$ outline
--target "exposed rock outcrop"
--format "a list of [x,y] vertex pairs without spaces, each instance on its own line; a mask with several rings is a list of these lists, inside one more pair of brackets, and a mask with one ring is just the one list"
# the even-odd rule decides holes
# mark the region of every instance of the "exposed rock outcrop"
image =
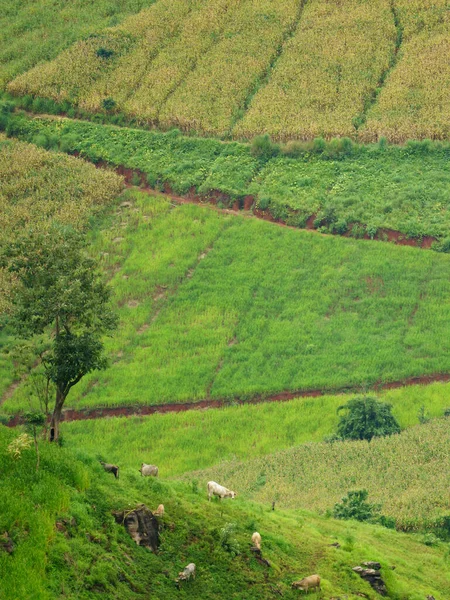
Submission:
[[144,546],[156,553],[160,542],[159,537],[159,523],[157,519],[149,509],[143,503],[134,509],[126,511],[120,511],[112,512],[117,523],[124,525],[130,535],[137,545]]

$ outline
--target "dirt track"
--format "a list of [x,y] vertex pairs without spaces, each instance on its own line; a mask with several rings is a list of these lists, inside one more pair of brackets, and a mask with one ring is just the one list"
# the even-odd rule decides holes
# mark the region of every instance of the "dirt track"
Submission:
[[[72,421],[119,416],[148,415],[159,413],[184,412],[190,410],[201,410],[225,407],[238,404],[257,404],[265,402],[282,402],[301,397],[318,397],[322,395],[329,395],[345,393],[356,393],[361,392],[361,385],[330,390],[322,389],[310,390],[286,391],[271,395],[259,395],[244,401],[239,398],[228,400],[220,399],[181,403],[171,403],[150,406],[140,405],[79,409],[67,409],[63,412],[62,421]],[[450,374],[435,374],[408,378],[397,381],[376,384],[370,389],[375,392],[407,386],[420,385],[426,385],[437,382],[450,382]],[[23,423],[21,415],[17,414],[6,424],[10,427],[14,427]]]
[[[239,200],[233,200],[225,194],[219,191],[212,191],[206,195],[199,195],[194,187],[184,196],[175,195],[167,183],[164,184],[163,192],[159,192],[147,185],[145,173],[122,166],[115,166],[101,160],[94,166],[105,169],[112,169],[118,174],[124,177],[126,186],[152,195],[159,194],[166,196],[174,202],[180,204],[188,203],[207,206],[214,206],[216,210],[228,214],[238,214],[244,211],[246,217],[262,219],[273,223],[279,226],[287,227],[291,229],[301,229],[298,227],[287,224],[285,220],[274,217],[268,210],[264,211],[256,207],[256,200],[253,196],[249,195]],[[438,239],[431,236],[424,236],[420,239],[408,238],[399,231],[388,229],[379,229],[376,235],[373,239],[377,241],[389,242],[399,245],[418,247],[425,249],[431,248],[432,243]],[[304,229],[317,231],[314,226],[315,214],[307,219]],[[221,208],[217,206],[220,202],[232,208]],[[351,237],[350,229],[341,237]],[[366,232],[362,239],[372,239]],[[134,185],[137,180],[141,182],[139,186]],[[291,211],[291,216],[296,215],[295,211]],[[354,223],[352,227],[361,225],[358,223]],[[73,156],[80,156],[76,151]]]

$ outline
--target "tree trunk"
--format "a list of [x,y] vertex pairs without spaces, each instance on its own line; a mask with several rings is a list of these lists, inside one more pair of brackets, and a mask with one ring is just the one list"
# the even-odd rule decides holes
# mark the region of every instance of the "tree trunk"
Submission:
[[65,397],[61,391],[57,388],[56,392],[56,396],[55,407],[52,416],[50,427],[50,441],[58,441],[59,437],[59,426],[61,418],[62,410],[65,401]]
[[38,471],[39,470],[40,458],[38,442],[37,437],[37,431],[36,426],[33,426],[33,433],[35,449],[37,458],[36,463],[36,471]]

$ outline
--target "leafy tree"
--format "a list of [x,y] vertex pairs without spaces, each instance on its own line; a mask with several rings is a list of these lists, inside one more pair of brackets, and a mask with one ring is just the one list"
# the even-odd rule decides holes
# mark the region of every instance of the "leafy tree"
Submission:
[[371,504],[367,502],[368,494],[366,489],[361,490],[349,491],[346,496],[343,497],[341,503],[336,503],[333,510],[333,517],[339,519],[354,519],[360,521],[367,521],[376,519],[379,514],[382,506],[378,504]]
[[339,519],[354,519],[360,521],[364,521],[379,524],[385,527],[393,529],[395,528],[396,523],[394,518],[380,514],[381,508],[381,504],[367,503],[368,495],[367,489],[350,491],[342,498],[342,502],[334,504],[333,513],[333,517]]
[[400,426],[391,412],[392,407],[390,404],[382,402],[373,397],[358,397],[351,400],[345,405],[339,407],[338,412],[345,410],[345,414],[341,414],[337,429],[337,433],[340,439],[351,440],[366,440],[370,441],[373,437],[385,436],[400,432]]
[[3,262],[15,276],[16,284],[13,290],[11,323],[18,335],[27,338],[44,334],[48,337],[48,349],[39,356],[46,376],[55,385],[56,394],[50,429],[50,440],[58,440],[59,428],[63,405],[72,387],[91,371],[106,368],[107,361],[103,353],[102,335],[116,328],[117,320],[109,305],[110,292],[98,274],[94,260],[87,255],[83,235],[71,229],[53,226],[47,230],[26,232],[10,243],[4,254]]

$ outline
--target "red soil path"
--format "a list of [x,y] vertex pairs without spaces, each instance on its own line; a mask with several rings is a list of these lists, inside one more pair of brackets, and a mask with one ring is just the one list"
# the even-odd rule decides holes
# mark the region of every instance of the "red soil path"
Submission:
[[[244,216],[262,219],[284,227],[299,229],[299,227],[288,225],[285,220],[273,216],[268,209],[264,211],[256,208],[254,196],[248,195],[241,199],[233,200],[225,193],[214,190],[204,195],[198,194],[195,188],[191,188],[184,196],[175,195],[168,182],[164,183],[162,193],[148,186],[145,172],[120,166],[115,166],[105,161],[101,160],[96,163],[96,168],[112,169],[118,174],[124,177],[126,186],[135,188],[150,194],[163,194],[176,203],[181,204],[189,203],[206,206],[214,206],[217,211],[227,214],[237,214],[244,211]],[[388,229],[379,229],[373,239],[377,241],[389,242],[399,245],[419,247],[423,249],[428,249],[438,239],[432,236],[425,236],[421,239],[409,238],[399,231]],[[317,230],[314,226],[315,215],[311,215],[303,228],[310,230]],[[219,202],[232,207],[230,208],[218,208]],[[290,217],[297,215],[296,211],[290,210]],[[366,232],[362,239],[372,239]],[[350,237],[351,229],[342,236]],[[136,181],[140,182],[139,187],[133,185]],[[349,228],[360,225],[354,222]],[[79,152],[74,152],[73,156],[78,156]]]
[[[67,409],[62,413],[62,421],[72,421],[120,416],[130,416],[137,415],[142,416],[160,413],[184,412],[190,410],[196,410],[216,408],[222,408],[232,405],[241,404],[257,404],[265,402],[282,402],[302,397],[318,397],[324,395],[361,392],[361,387],[352,386],[332,390],[322,389],[311,390],[285,391],[270,395],[261,395],[245,400],[238,398],[231,400],[220,399],[181,403],[171,403],[149,406],[141,405],[105,407],[101,408]],[[434,374],[407,378],[402,380],[375,384],[372,389],[376,391],[386,390],[415,385],[427,385],[437,382],[450,382],[450,374]],[[21,414],[16,414],[8,421],[7,426],[14,427],[23,423],[23,418]]]

